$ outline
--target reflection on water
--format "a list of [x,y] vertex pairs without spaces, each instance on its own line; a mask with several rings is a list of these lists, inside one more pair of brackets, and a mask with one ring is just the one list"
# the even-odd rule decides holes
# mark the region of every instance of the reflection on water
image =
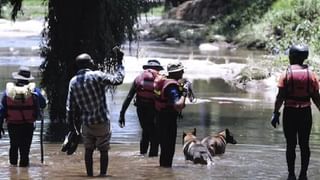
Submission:
[[[197,99],[196,103],[189,103],[183,112],[183,118],[178,120],[178,132],[176,152],[172,169],[158,168],[158,158],[150,158],[138,156],[140,128],[134,106],[130,105],[126,114],[126,127],[122,129],[118,127],[118,117],[122,102],[127,94],[130,84],[124,84],[118,87],[116,93],[113,98],[109,97],[108,101],[112,118],[112,148],[110,152],[110,159],[109,172],[112,179],[215,179],[219,180],[228,179],[269,179],[286,179],[285,148],[281,126],[274,130],[270,124],[270,117],[272,113],[274,99],[265,97],[264,92],[247,93],[231,87],[221,79],[210,79],[208,80],[193,80],[193,87]],[[39,135],[39,124],[37,128],[33,141],[31,152],[31,168],[10,167],[8,163],[8,153],[9,143],[7,133],[0,143],[0,179],[78,179],[85,178],[85,169],[83,159],[83,148],[81,144],[75,155],[68,156],[60,152],[60,144],[45,142],[45,164],[40,164]],[[226,154],[214,158],[214,164],[207,166],[194,165],[185,161],[182,152],[181,138],[182,132],[190,130],[197,127],[197,137],[203,137],[229,127],[239,144],[227,146]],[[314,108],[314,122],[310,141],[312,153],[309,170],[309,179],[320,179],[320,167],[320,120],[319,112]],[[0,65],[1,78],[0,89],[5,89],[5,83],[11,79],[11,72],[17,70],[18,64]],[[96,151],[94,164],[97,175],[99,167],[99,155]],[[297,174],[299,170],[299,156],[297,156]],[[50,120],[46,119],[46,128]],[[37,71],[36,65],[33,71]]]

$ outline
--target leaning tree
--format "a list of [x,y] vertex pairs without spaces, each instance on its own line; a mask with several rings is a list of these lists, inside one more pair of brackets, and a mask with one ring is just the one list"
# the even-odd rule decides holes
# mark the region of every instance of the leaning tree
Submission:
[[[151,5],[155,5],[155,1],[149,0],[46,0],[47,14],[45,18],[46,24],[42,32],[41,55],[44,59],[40,67],[40,70],[42,74],[41,87],[46,91],[48,99],[49,115],[51,122],[49,131],[53,140],[62,139],[60,131],[65,131],[65,105],[69,81],[75,73],[75,57],[80,53],[86,52],[92,56],[96,65],[104,70],[112,70],[112,64],[111,51],[112,47],[121,45],[126,40],[131,41],[135,39],[135,25],[141,12],[149,9]],[[21,7],[23,0],[9,0],[13,6],[12,17],[14,20]]]

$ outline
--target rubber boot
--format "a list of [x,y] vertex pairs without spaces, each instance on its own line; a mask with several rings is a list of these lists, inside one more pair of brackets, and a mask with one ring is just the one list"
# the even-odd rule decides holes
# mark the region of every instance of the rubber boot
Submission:
[[87,174],[87,176],[93,176],[93,158],[92,160],[93,152],[94,150],[89,149],[85,149],[85,163]]

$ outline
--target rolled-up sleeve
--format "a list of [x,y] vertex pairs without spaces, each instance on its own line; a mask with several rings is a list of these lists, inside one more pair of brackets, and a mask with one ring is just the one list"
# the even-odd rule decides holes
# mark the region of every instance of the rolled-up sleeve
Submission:
[[124,67],[123,65],[119,65],[117,68],[115,73],[114,74],[106,73],[103,75],[102,79],[102,83],[105,85],[118,85],[122,84],[125,76]]

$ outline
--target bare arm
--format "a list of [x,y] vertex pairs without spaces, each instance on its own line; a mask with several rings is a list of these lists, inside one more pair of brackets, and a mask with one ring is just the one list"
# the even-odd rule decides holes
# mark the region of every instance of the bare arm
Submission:
[[130,104],[130,103],[135,95],[136,91],[135,83],[133,83],[126,98],[123,103],[122,106],[120,113],[122,115],[124,115],[127,109]]

